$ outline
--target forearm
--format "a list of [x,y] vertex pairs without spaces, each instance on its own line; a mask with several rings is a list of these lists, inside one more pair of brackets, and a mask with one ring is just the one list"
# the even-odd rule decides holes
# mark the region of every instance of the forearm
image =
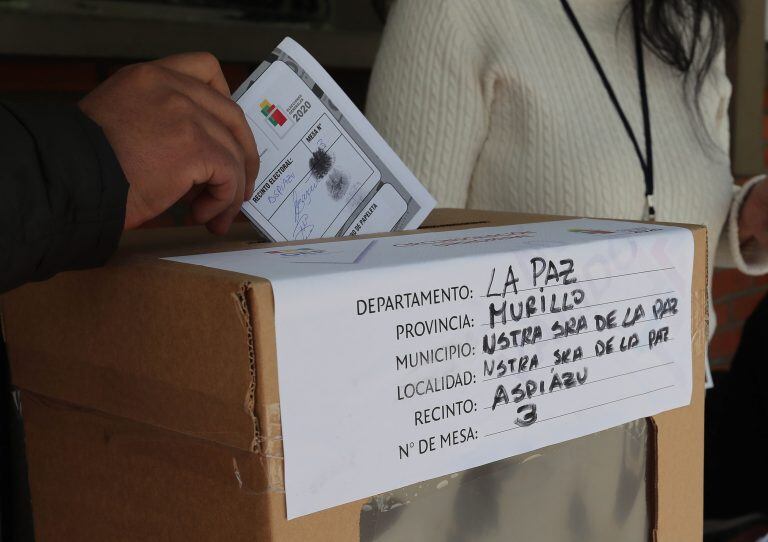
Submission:
[[716,257],[717,265],[723,267],[735,267],[748,275],[759,275],[768,272],[768,251],[765,246],[765,237],[768,233],[763,225],[766,221],[763,206],[759,201],[751,198],[754,189],[760,187],[761,192],[765,190],[764,181],[765,176],[761,175],[749,180],[742,186],[735,186],[733,199],[730,208],[729,214],[719,240]]
[[123,228],[128,185],[116,157],[99,127],[73,106],[25,106],[0,104],[0,252],[0,293],[32,280],[42,280],[60,271],[101,265],[114,251]]

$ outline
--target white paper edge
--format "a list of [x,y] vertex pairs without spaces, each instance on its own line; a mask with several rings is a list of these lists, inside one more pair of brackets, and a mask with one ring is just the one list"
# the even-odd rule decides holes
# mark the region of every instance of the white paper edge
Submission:
[[378,155],[391,169],[393,174],[400,179],[409,191],[413,198],[419,202],[420,209],[409,222],[406,228],[416,228],[423,222],[438,203],[374,128],[363,114],[320,64],[300,45],[290,37],[285,37],[277,47],[295,59],[310,75],[315,82],[321,87],[343,114],[353,125],[360,135]]

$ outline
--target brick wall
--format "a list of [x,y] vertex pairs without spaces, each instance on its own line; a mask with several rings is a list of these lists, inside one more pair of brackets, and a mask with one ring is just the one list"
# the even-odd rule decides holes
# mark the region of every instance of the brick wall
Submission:
[[[38,58],[18,58],[0,57],[0,97],[9,99],[74,101],[122,66],[125,62]],[[763,297],[768,293],[768,277],[755,278],[745,276],[734,270],[716,270],[713,277],[713,298],[719,323],[716,334],[710,346],[710,356],[714,369],[726,369],[737,347],[744,321]],[[364,103],[368,74],[365,70],[329,70],[359,106]],[[242,64],[225,64],[223,68],[231,88],[235,88],[250,72],[253,66]],[[159,218],[152,225],[157,226],[173,225],[185,222],[185,210],[182,206]],[[768,115],[764,123],[764,139],[768,141]],[[768,92],[766,98],[766,108],[768,111]],[[768,147],[766,153],[766,163],[768,166]]]
[[713,370],[726,370],[738,345],[744,322],[763,298],[768,292],[768,277],[749,277],[734,269],[721,269],[715,271],[712,282],[713,289],[712,294],[715,309],[718,321],[718,327],[709,348],[710,358]]

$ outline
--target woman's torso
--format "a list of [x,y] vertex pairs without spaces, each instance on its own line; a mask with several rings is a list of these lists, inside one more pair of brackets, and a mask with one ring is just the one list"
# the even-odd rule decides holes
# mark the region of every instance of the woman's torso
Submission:
[[[635,150],[589,58],[558,1],[516,2],[492,0],[467,4],[467,9],[477,10],[476,23],[487,25],[484,47],[487,52],[486,85],[493,85],[488,131],[470,181],[467,206],[473,208],[631,219],[641,219],[645,203],[643,174]],[[645,60],[653,143],[656,207],[658,220],[707,224],[711,239],[717,239],[727,215],[732,195],[732,181],[727,153],[727,103],[730,87],[719,62],[715,65],[699,95],[702,127],[692,100],[685,98],[681,74],[647,51]],[[642,146],[644,137],[631,27],[631,13],[627,12],[619,25],[626,2],[622,0],[572,0],[573,7]]]

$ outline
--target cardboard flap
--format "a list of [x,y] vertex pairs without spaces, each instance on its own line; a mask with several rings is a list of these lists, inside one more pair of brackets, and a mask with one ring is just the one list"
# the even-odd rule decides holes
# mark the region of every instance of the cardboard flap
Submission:
[[250,283],[239,276],[171,264],[163,261],[138,259],[91,271],[64,273],[44,283],[29,285],[8,294],[3,301],[5,332],[13,382],[20,388],[101,411],[248,450],[254,449],[254,417],[249,398],[253,388],[248,308],[242,301]]

